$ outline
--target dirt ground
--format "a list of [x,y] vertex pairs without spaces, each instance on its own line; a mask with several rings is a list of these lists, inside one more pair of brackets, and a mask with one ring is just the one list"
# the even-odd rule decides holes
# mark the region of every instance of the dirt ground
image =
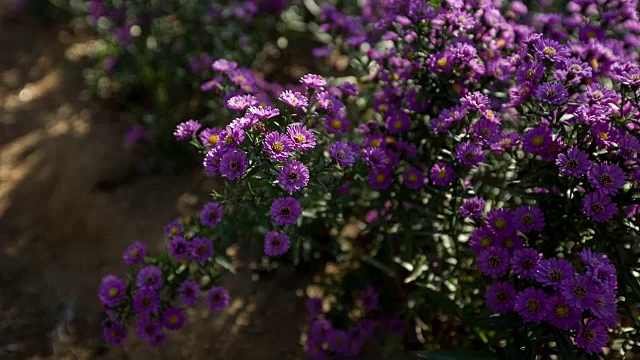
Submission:
[[58,26],[16,22],[0,26],[0,359],[300,359],[303,355],[298,341],[305,314],[303,297],[304,279],[285,268],[265,279],[255,282],[248,266],[240,267],[238,275],[226,281],[233,298],[231,308],[221,314],[210,314],[202,308],[189,313],[188,330],[170,336],[167,347],[154,351],[135,339],[122,348],[102,349],[97,292],[98,281],[107,273],[123,273],[121,254],[129,243],[139,239],[151,248],[163,247],[162,232],[164,225],[179,214],[180,203],[208,187],[199,173],[176,175],[145,175],[109,191],[100,190],[95,186],[106,179],[119,178],[132,169],[136,157],[123,146],[122,135],[126,127],[122,114],[100,107],[83,88],[82,67],[91,39],[73,36]]

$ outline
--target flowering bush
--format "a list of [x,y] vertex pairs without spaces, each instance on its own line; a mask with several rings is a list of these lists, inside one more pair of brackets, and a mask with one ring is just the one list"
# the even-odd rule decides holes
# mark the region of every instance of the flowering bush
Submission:
[[[182,323],[183,315],[176,305],[191,306],[199,291],[206,291],[210,309],[223,309],[229,296],[218,284],[219,276],[228,263],[224,249],[240,239],[261,239],[265,256],[274,261],[311,262],[319,252],[342,264],[345,278],[358,273],[358,286],[336,286],[338,304],[324,308],[332,301],[309,300],[309,328],[305,342],[309,357],[352,356],[381,326],[404,337],[407,348],[429,351],[442,347],[483,348],[504,359],[556,356],[565,360],[596,356],[603,353],[624,355],[638,344],[639,267],[638,208],[640,202],[638,154],[640,68],[635,50],[639,29],[635,2],[569,2],[566,14],[529,14],[524,3],[453,1],[436,4],[417,0],[369,1],[361,7],[325,7],[322,28],[332,40],[315,52],[319,57],[335,52],[348,53],[358,84],[309,73],[273,100],[252,91],[226,96],[225,108],[236,113],[225,128],[205,128],[195,119],[179,124],[173,134],[178,141],[190,140],[202,155],[204,171],[224,184],[198,216],[168,226],[168,254],[148,257],[137,244],[125,255],[132,267],[128,283],[109,275],[101,286],[101,298],[111,316],[105,327],[106,337],[117,343],[125,337],[125,322],[137,316],[138,335],[153,345],[163,342],[162,321],[167,330]],[[448,325],[460,338],[433,344],[442,328],[431,320],[444,313],[457,319]],[[233,63],[219,59],[213,69],[224,79],[232,79]],[[331,235],[350,225],[359,226],[357,240]]]

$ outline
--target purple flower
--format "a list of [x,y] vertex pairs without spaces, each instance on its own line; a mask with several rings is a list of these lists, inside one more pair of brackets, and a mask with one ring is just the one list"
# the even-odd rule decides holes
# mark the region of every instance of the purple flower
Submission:
[[146,288],[141,288],[135,293],[133,300],[133,308],[136,313],[143,316],[155,314],[159,310],[160,306],[160,300],[157,291],[152,289]]
[[378,147],[369,147],[364,149],[362,155],[364,160],[367,165],[373,169],[380,169],[386,167],[388,164],[388,160],[387,153],[382,149]]
[[212,228],[216,227],[221,221],[223,217],[223,209],[222,205],[216,202],[209,202],[203,206],[199,219],[201,224],[208,226]]
[[224,59],[217,59],[211,66],[213,70],[219,72],[223,73],[227,73],[234,70],[238,67],[238,63]]
[[126,283],[115,276],[111,275],[106,275],[102,280],[99,290],[99,298],[103,305],[109,307],[113,307],[119,305],[121,301],[125,298],[126,294]]
[[198,299],[200,291],[200,287],[196,281],[191,280],[187,280],[182,283],[178,289],[179,296],[181,301],[187,306],[194,306]]
[[260,106],[254,107],[256,106],[251,106],[248,110],[248,114],[256,117],[262,119],[266,119],[274,117],[279,115],[280,111],[276,108],[270,107],[272,106]]
[[215,311],[223,310],[228,306],[229,302],[229,295],[227,291],[224,287],[214,287],[208,291],[207,296],[207,303],[210,310]]
[[222,176],[230,180],[234,180],[242,178],[244,174],[247,167],[247,163],[246,159],[247,153],[243,151],[231,151],[226,153],[221,157],[219,170]]
[[414,167],[410,167],[406,169],[403,175],[403,185],[408,188],[413,190],[417,190],[424,186],[425,180],[424,176],[423,171]]
[[557,105],[561,104],[567,101],[569,97],[569,95],[567,91],[561,83],[545,83],[539,86],[536,91],[534,95],[542,101],[550,104]]
[[550,259],[541,259],[538,265],[535,276],[535,280],[543,285],[547,285],[551,286],[555,289],[558,289],[560,285],[564,280],[572,277],[574,273],[574,267],[565,259],[554,258]]
[[376,190],[384,190],[388,188],[391,184],[393,180],[393,174],[391,169],[387,168],[383,168],[381,169],[371,169],[368,176],[368,182],[371,187]]
[[430,179],[433,184],[437,186],[445,186],[449,184],[453,180],[455,173],[452,167],[447,164],[448,163],[440,162],[435,164],[434,164],[430,171]]
[[509,253],[507,249],[493,246],[495,247],[490,247],[478,255],[477,265],[481,272],[485,275],[493,278],[497,278],[505,274],[509,268]]
[[358,94],[358,87],[355,83],[346,82],[341,84],[338,87],[344,94],[352,96],[357,96]]
[[333,134],[337,134],[338,135],[346,133],[349,128],[349,123],[347,119],[343,116],[338,114],[332,114],[334,115],[326,116],[325,123],[327,131]]
[[127,337],[127,332],[125,327],[121,324],[111,320],[108,321],[109,325],[103,325],[103,330],[105,338],[110,344],[118,346],[123,344]]
[[284,187],[285,191],[292,193],[300,190],[308,185],[309,179],[309,171],[307,167],[302,163],[296,160],[292,160],[285,165],[281,170],[278,176],[278,182]]
[[204,147],[212,148],[216,146],[219,142],[222,130],[215,128],[206,128],[199,134],[199,138]]
[[606,346],[608,336],[606,329],[600,321],[593,319],[588,319],[586,323],[578,329],[578,332],[574,340],[575,344],[589,354],[595,354],[601,352],[603,347]]
[[595,300],[593,304],[589,309],[589,310],[595,317],[599,319],[608,327],[615,328],[618,320],[617,309],[615,291],[611,290],[605,290],[603,291],[599,291],[595,296]]
[[506,209],[498,208],[492,210],[486,215],[485,222],[488,227],[494,231],[497,235],[502,236],[512,233],[515,228],[513,215],[510,210]]
[[201,124],[197,121],[193,120],[188,120],[188,121],[178,124],[173,134],[176,139],[180,141],[188,140],[190,138],[201,128]]
[[594,192],[584,196],[582,203],[582,211],[590,218],[597,222],[606,222],[612,219],[617,213],[617,205],[611,201],[610,197],[600,192]]
[[488,306],[496,313],[504,313],[513,310],[516,296],[516,290],[512,283],[505,281],[496,281],[487,290],[485,294],[485,300]]
[[163,342],[164,336],[162,332],[162,328],[160,323],[156,319],[149,317],[141,317],[136,329],[136,334],[140,339],[144,340],[148,343],[157,346]]
[[339,166],[346,168],[353,166],[355,162],[355,156],[352,151],[350,147],[347,143],[343,142],[336,142],[331,145],[329,155],[335,159]]
[[126,265],[131,266],[139,264],[143,260],[146,255],[146,251],[145,247],[141,242],[137,241],[130,245],[123,254],[123,258]]
[[245,137],[244,131],[240,127],[227,126],[220,134],[220,139],[222,140],[221,147],[226,150],[235,150],[238,145],[242,143]]
[[296,108],[302,108],[308,106],[308,98],[299,92],[295,92],[288,90],[286,90],[280,94],[279,99],[289,106]]
[[529,287],[517,294],[514,306],[514,310],[520,315],[525,322],[532,322],[537,324],[545,318],[546,314],[546,296],[543,290],[532,287]]
[[208,239],[204,237],[197,237],[192,240],[191,247],[191,255],[192,259],[194,259],[199,262],[204,262],[210,259],[213,254],[213,246],[212,242]]
[[270,210],[270,214],[275,223],[281,226],[286,226],[295,224],[298,219],[302,213],[302,210],[300,204],[297,200],[292,197],[285,197],[276,199],[273,203]]
[[169,307],[164,313],[162,317],[162,322],[165,327],[170,330],[178,330],[182,328],[184,324],[185,318],[185,314],[181,309],[174,307]]
[[497,236],[493,230],[486,226],[482,226],[475,229],[471,234],[469,241],[470,246],[473,251],[479,254],[491,247],[500,245],[497,240]]
[[162,287],[163,283],[163,275],[161,269],[156,266],[148,265],[140,270],[137,275],[136,280],[136,284],[138,288],[147,288],[153,290],[158,290]]
[[169,252],[172,258],[177,261],[184,261],[189,259],[191,250],[190,243],[180,236],[176,236],[169,242],[168,247]]
[[301,83],[307,87],[316,89],[320,89],[326,85],[326,81],[322,76],[314,74],[307,74],[303,76],[302,76],[300,80]]
[[229,109],[238,111],[246,109],[258,103],[258,101],[256,97],[252,95],[237,95],[232,97],[227,100],[226,105]]
[[556,293],[551,295],[547,298],[546,309],[547,317],[547,321],[558,328],[566,330],[566,329],[575,328],[579,323],[581,319],[581,315],[582,311],[572,306],[561,294]]
[[578,276],[566,279],[560,284],[560,290],[562,295],[572,307],[582,310],[592,307],[596,299],[597,293],[595,284],[586,276],[582,275],[578,275]]
[[548,151],[553,143],[552,138],[552,134],[551,129],[545,126],[540,126],[529,130],[524,134],[523,139],[523,149],[529,153],[538,154],[542,154]]
[[286,131],[293,144],[293,150],[304,151],[310,150],[314,148],[316,144],[316,140],[314,134],[310,131],[303,125],[299,124],[294,124],[288,126]]
[[273,159],[277,161],[286,161],[291,154],[291,151],[295,148],[294,143],[286,135],[275,132],[270,132],[265,138],[263,148],[266,153]]
[[566,47],[553,40],[543,38],[534,42],[533,46],[536,52],[536,55],[544,59],[550,60],[553,62],[559,61],[571,55]]
[[409,114],[400,112],[395,114],[387,115],[386,124],[387,131],[392,134],[400,134],[405,132],[409,130],[412,124]]
[[591,185],[599,192],[605,195],[614,195],[621,189],[622,189],[625,183],[626,177],[621,168],[614,164],[608,164],[599,164],[592,166],[588,174],[588,178]]
[[556,160],[556,164],[560,167],[559,171],[562,176],[568,176],[579,177],[586,173],[590,168],[591,164],[586,153],[582,151],[577,148],[572,148],[565,154],[559,154]]
[[544,227],[544,216],[542,212],[539,207],[535,206],[520,206],[515,210],[514,215],[514,221],[516,230],[526,233],[534,230],[540,232]]
[[479,218],[482,216],[485,205],[484,199],[477,197],[473,197],[464,200],[461,206],[459,211],[461,216],[468,218]]
[[343,354],[348,348],[348,337],[345,331],[339,330],[333,330],[329,333],[328,340],[328,346],[331,351],[337,354]]
[[480,145],[475,144],[469,141],[461,143],[456,147],[455,152],[456,159],[462,164],[470,168],[474,168],[485,160],[485,155]]
[[511,265],[513,272],[521,278],[526,279],[533,279],[536,275],[539,263],[543,256],[534,249],[530,248],[522,248],[524,249],[515,250],[512,257],[511,261]]
[[543,75],[545,70],[544,66],[541,62],[535,61],[531,61],[533,62],[528,62],[519,67],[517,71],[517,77],[516,79],[519,84],[528,83],[533,83],[538,81]]
[[288,236],[284,233],[279,232],[275,231],[271,231],[266,234],[264,242],[264,253],[270,257],[273,257],[282,255],[288,251],[290,246],[290,240]]
[[218,148],[213,148],[206,154],[203,161],[203,165],[205,172],[206,176],[215,176],[220,175],[220,165],[221,157],[225,153]]

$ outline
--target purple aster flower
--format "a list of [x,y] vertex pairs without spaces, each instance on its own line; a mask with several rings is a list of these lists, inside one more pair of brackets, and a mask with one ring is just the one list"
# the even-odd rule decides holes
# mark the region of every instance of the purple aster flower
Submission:
[[499,125],[491,120],[483,118],[474,123],[470,131],[476,136],[477,140],[484,145],[489,145],[493,143],[497,137],[499,133]]
[[522,318],[526,322],[540,323],[546,316],[546,296],[543,290],[532,287],[529,287],[517,294],[514,306],[514,309]]
[[461,98],[460,103],[468,109],[470,110],[483,111],[489,107],[490,103],[490,99],[486,95],[476,91],[468,94]]
[[221,137],[222,129],[212,128],[206,128],[199,134],[199,138],[203,146],[211,148],[215,147],[218,143]]
[[298,219],[302,213],[302,210],[300,204],[297,200],[292,197],[285,197],[276,199],[273,203],[270,210],[270,214],[275,223],[281,226],[286,226],[295,224]]
[[485,155],[480,145],[467,141],[458,145],[455,150],[455,154],[457,161],[470,168],[474,168],[485,160]]
[[554,289],[558,289],[560,285],[563,281],[572,277],[575,271],[572,265],[566,259],[556,258],[550,259],[541,259],[536,270],[535,280],[543,285],[552,286]]
[[542,212],[539,207],[535,206],[520,206],[515,210],[514,215],[514,221],[516,230],[526,233],[534,230],[540,232],[544,227],[544,216]]
[[410,129],[412,123],[409,114],[401,112],[387,115],[386,122],[386,128],[390,134],[400,134],[405,132]]
[[109,344],[118,346],[123,344],[127,337],[127,332],[125,327],[121,324],[117,322],[113,321],[108,321],[110,325],[103,325],[103,330],[105,338]]
[[524,240],[518,233],[514,228],[513,231],[498,236],[502,243],[502,247],[508,250],[511,256],[515,251],[523,248]]
[[316,140],[314,134],[308,130],[306,126],[299,124],[294,124],[288,126],[286,131],[293,144],[293,150],[304,151],[310,150],[314,148],[316,144]]
[[207,302],[209,309],[213,311],[217,311],[225,309],[229,304],[229,295],[227,290],[223,287],[214,287],[208,291],[207,296]]
[[614,164],[608,164],[605,163],[592,166],[588,174],[589,183],[596,189],[596,191],[606,195],[615,195],[618,191],[624,187],[626,177],[621,168]]
[[564,46],[553,40],[542,38],[533,43],[534,50],[536,51],[536,55],[543,59],[552,60],[550,61],[554,62],[562,60],[570,55],[569,50]]
[[588,309],[593,315],[595,317],[601,320],[607,327],[614,328],[617,326],[618,318],[617,312],[616,295],[614,290],[599,290],[595,295],[595,299],[592,305]]
[[545,83],[538,87],[535,93],[535,96],[542,101],[550,104],[557,105],[561,104],[567,101],[569,97],[569,95],[567,91],[561,83]]
[[206,226],[212,227],[213,228],[217,226],[221,221],[223,217],[223,209],[222,205],[216,202],[209,202],[203,206],[202,210],[200,214],[200,223]]
[[295,146],[292,140],[289,139],[286,135],[275,132],[270,132],[265,138],[263,148],[266,153],[273,159],[277,161],[286,161],[290,155]]
[[176,139],[180,141],[188,140],[190,138],[201,128],[201,124],[197,121],[193,120],[189,120],[178,124],[173,134]]
[[106,275],[102,280],[99,290],[99,298],[103,305],[109,307],[113,307],[119,305],[121,301],[125,298],[126,294],[126,283],[115,276],[111,275]]
[[238,65],[236,62],[231,61],[224,59],[217,59],[211,66],[214,71],[215,71],[223,73],[227,73],[236,69],[237,69]]
[[205,172],[206,176],[215,176],[220,175],[220,165],[221,157],[225,153],[218,148],[213,148],[206,154],[203,161],[203,165]]
[[485,222],[487,226],[495,232],[498,236],[510,234],[515,229],[514,224],[514,220],[513,215],[511,211],[507,209],[497,208],[492,210],[486,215]]
[[357,96],[358,94],[358,86],[355,84],[350,82],[341,83],[338,87],[344,94],[352,96]]
[[165,235],[166,235],[170,238],[174,236],[181,236],[184,230],[183,226],[178,220],[174,220],[167,225],[166,226],[164,230]]
[[408,188],[413,190],[417,190],[424,186],[425,180],[423,172],[419,169],[414,167],[410,167],[403,173],[403,185]]
[[270,106],[251,106],[248,110],[248,114],[256,117],[262,119],[266,119],[274,117],[279,115],[280,111],[276,108],[274,108]]
[[587,276],[581,275],[574,277],[568,278],[561,283],[560,288],[560,292],[571,306],[581,310],[590,308],[595,302],[597,293],[595,284]]
[[505,281],[496,281],[487,290],[485,294],[485,300],[488,306],[496,313],[504,313],[513,310],[516,296],[516,290],[512,283]]
[[307,74],[303,76],[302,76],[300,80],[301,83],[307,87],[316,89],[320,89],[324,87],[326,85],[326,81],[322,76],[315,74]]
[[608,335],[605,327],[600,321],[593,319],[588,319],[586,323],[578,329],[578,333],[574,339],[575,344],[589,354],[595,354],[601,352],[602,348],[606,346]]
[[584,196],[582,203],[582,211],[590,218],[597,222],[606,222],[612,219],[616,215],[618,210],[616,204],[612,202],[610,197],[600,192],[594,192]]
[[136,313],[143,316],[148,315],[155,314],[159,310],[160,306],[160,300],[157,291],[152,289],[146,288],[140,288],[136,293],[133,298],[133,308]]
[[469,243],[472,250],[478,254],[479,254],[491,247],[499,247],[498,237],[492,229],[486,226],[482,226],[475,229],[471,234],[469,239]]
[[347,119],[343,116],[338,114],[332,114],[334,115],[326,116],[325,123],[327,131],[333,134],[337,134],[338,135],[346,133],[349,128],[349,123]]
[[212,242],[208,239],[204,237],[197,237],[192,239],[191,248],[191,255],[192,259],[194,259],[199,262],[204,262],[208,260],[212,257],[213,253],[213,246]]
[[183,311],[179,308],[174,307],[170,307],[163,313],[162,318],[162,322],[165,327],[170,330],[178,330],[182,328],[184,324],[185,319],[185,315]]
[[347,143],[343,142],[336,142],[331,145],[329,155],[335,159],[339,166],[346,168],[353,166],[355,162],[355,156],[352,151],[350,147]]
[[552,130],[545,126],[540,126],[529,130],[524,134],[523,139],[523,149],[529,153],[538,154],[543,154],[549,150],[553,142],[552,137]]
[[380,169],[386,167],[388,163],[388,159],[387,154],[383,149],[376,147],[368,147],[363,150],[363,158],[366,164],[373,169]]
[[194,306],[198,299],[200,291],[200,287],[196,281],[190,280],[186,280],[179,286],[178,291],[179,296],[181,301],[187,306]]
[[479,218],[482,216],[485,205],[485,200],[481,198],[477,197],[473,197],[464,200],[459,210],[461,216],[468,218]]
[[141,242],[137,241],[130,245],[123,254],[123,258],[126,265],[131,266],[139,264],[143,260],[146,255],[146,251],[145,247]]
[[174,260],[179,261],[184,261],[189,259],[191,251],[191,244],[181,236],[176,236],[168,243],[168,249],[171,256]]
[[226,153],[221,157],[219,170],[222,176],[230,180],[234,180],[242,178],[245,172],[247,167],[247,163],[246,159],[247,153],[243,151],[231,151]]
[[592,68],[588,64],[577,58],[568,58],[570,59],[565,59],[562,63],[561,69],[557,69],[554,73],[554,76],[557,80],[565,82],[569,84],[579,84],[583,79],[592,77]]
[[485,275],[493,278],[497,278],[505,274],[509,268],[509,263],[510,259],[508,249],[493,246],[495,247],[489,247],[478,255],[477,265],[481,272]]
[[138,273],[136,279],[136,284],[138,288],[147,288],[153,290],[158,290],[162,287],[163,283],[163,275],[161,269],[156,266],[152,265],[148,265],[141,269]]
[[148,342],[149,343],[156,342],[156,338],[162,335],[162,329],[161,325],[158,320],[150,317],[144,317],[139,320],[136,330],[136,334],[139,338]]
[[586,173],[590,168],[591,164],[586,153],[582,151],[577,148],[572,148],[565,154],[559,154],[556,160],[556,165],[560,167],[559,171],[562,176],[568,176],[579,177]]
[[273,257],[282,255],[288,251],[290,246],[290,240],[287,234],[275,231],[270,231],[265,235],[264,250],[265,254],[269,256],[269,257]]
[[567,329],[574,328],[580,323],[582,311],[572,306],[561,294],[556,293],[551,295],[547,298],[546,309],[547,317],[547,321],[558,328],[566,330]]
[[246,109],[257,104],[259,102],[255,96],[246,94],[248,95],[237,95],[232,97],[227,100],[226,105],[229,109],[238,111]]
[[590,248],[585,248],[577,254],[579,258],[587,268],[594,268],[608,265],[612,265],[610,260],[603,254],[593,252]]
[[381,169],[371,169],[368,176],[368,182],[371,187],[376,190],[384,190],[388,188],[391,184],[393,180],[393,174],[391,169],[387,168],[383,168]]
[[289,106],[296,108],[302,108],[308,106],[308,98],[299,92],[295,92],[288,90],[286,90],[280,94],[279,99]]
[[538,253],[535,249],[529,248],[522,248],[524,249],[515,250],[512,257],[511,261],[511,265],[513,272],[521,278],[526,279],[533,279],[536,275],[537,270],[539,263],[542,259],[542,255]]
[[281,170],[278,176],[278,182],[283,185],[284,189],[290,193],[301,190],[302,188],[307,186],[309,181],[309,171],[307,167],[302,163],[296,160],[292,160],[285,165]]
[[449,184],[453,179],[455,175],[453,168],[446,163],[442,162],[434,164],[430,171],[430,179],[433,184],[437,186],[445,186]]
[[541,62],[535,61],[531,61],[533,62],[528,62],[519,67],[517,71],[517,77],[516,79],[519,84],[528,83],[533,83],[538,81],[544,74],[545,67]]
[[346,332],[341,330],[332,330],[328,337],[328,346],[331,351],[337,354],[343,354],[348,348],[348,337]]
[[223,140],[220,144],[221,147],[226,150],[235,150],[238,145],[242,143],[245,137],[245,134],[242,128],[237,127],[227,126],[220,134],[220,140]]

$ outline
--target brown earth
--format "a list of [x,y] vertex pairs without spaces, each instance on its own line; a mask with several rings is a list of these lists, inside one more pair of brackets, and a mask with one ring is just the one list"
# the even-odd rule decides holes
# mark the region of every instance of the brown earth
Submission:
[[102,275],[124,272],[121,255],[127,244],[139,239],[153,249],[163,247],[162,232],[164,225],[175,217],[211,184],[202,181],[200,174],[138,176],[131,181],[106,192],[95,186],[107,180],[123,178],[134,168],[135,156],[122,145],[125,115],[103,107],[91,100],[83,85],[82,63],[92,42],[90,38],[71,34],[58,26],[16,22],[0,26],[0,359],[302,359],[299,341],[300,325],[304,323],[304,300],[303,295],[304,279],[285,268],[256,283],[249,268],[241,266],[238,275],[226,280],[233,298],[230,310],[220,314],[210,314],[202,308],[190,313],[187,329],[171,336],[165,349],[154,350],[134,339],[122,348],[101,349],[97,287]]

